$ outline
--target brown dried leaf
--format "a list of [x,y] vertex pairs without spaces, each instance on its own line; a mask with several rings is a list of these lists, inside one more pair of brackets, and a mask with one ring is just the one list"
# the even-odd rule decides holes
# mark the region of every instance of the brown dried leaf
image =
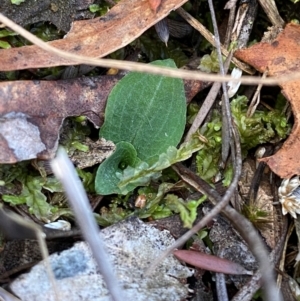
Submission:
[[[99,18],[89,20],[75,21],[72,25],[70,32],[66,35],[64,39],[49,42],[50,45],[74,54],[87,56],[96,58],[105,56],[125,46],[138,37],[149,28],[165,17],[172,11],[184,4],[188,0],[165,0],[160,6],[158,13],[153,12],[147,0],[122,0],[116,5],[105,15]],[[6,49],[0,50],[0,71],[6,71],[33,68],[39,68],[63,65],[75,65],[72,61],[60,58],[45,51],[34,45],[17,48]]]
[[[112,88],[122,76],[118,75],[110,76],[89,77],[69,80],[47,81],[26,81],[4,82],[0,83],[0,163],[13,163],[34,158],[49,159],[53,157],[57,148],[59,135],[59,131],[65,118],[72,116],[86,115],[97,128],[102,125],[107,98]],[[201,90],[207,87],[209,83],[205,82],[186,80],[185,85],[186,97],[188,103]]]
[[[236,51],[235,56],[251,65],[261,72],[268,70],[268,75],[273,76],[286,75],[300,70],[300,48],[299,44],[300,36],[300,25],[288,24],[285,28],[271,44],[262,42],[246,49]],[[300,79],[280,84],[284,96],[290,101],[294,116],[294,126],[290,135],[280,150],[274,155],[260,160],[266,162],[273,171],[282,178],[289,178],[296,174],[300,175],[300,139],[300,126],[299,122],[300,118]]]
[[4,82],[0,83],[0,163],[13,163],[34,158],[49,159],[53,157],[57,148],[60,127],[66,117],[84,115],[97,127],[102,124],[107,97],[116,82],[119,80],[120,76],[102,76],[93,78],[82,78],[74,80],[46,81],[30,81]]

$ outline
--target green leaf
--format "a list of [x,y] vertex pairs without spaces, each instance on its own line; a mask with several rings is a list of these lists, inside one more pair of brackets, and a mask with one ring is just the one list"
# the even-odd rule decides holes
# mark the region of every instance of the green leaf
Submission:
[[194,136],[191,140],[183,144],[178,151],[174,146],[169,147],[166,153],[162,153],[157,161],[151,165],[147,163],[142,161],[134,167],[129,166],[123,171],[116,174],[119,179],[118,187],[121,194],[126,194],[130,191],[139,186],[146,185],[152,180],[156,179],[161,176],[161,171],[165,169],[178,162],[184,161],[189,158],[190,158],[193,153],[199,150],[204,146],[203,142]]
[[93,13],[94,13],[100,10],[101,9],[99,5],[97,4],[93,4],[89,6],[89,10]]
[[89,10],[93,13],[97,13],[97,15],[103,15],[109,11],[109,6],[106,5],[105,2],[100,5],[98,4],[92,4],[89,6]]
[[[154,75],[132,72],[125,76],[113,89],[108,99],[105,114],[105,122],[100,131],[100,135],[106,139],[113,141],[117,147],[115,153],[102,163],[98,169],[95,182],[96,192],[100,194],[127,193],[138,186],[147,184],[150,180],[159,176],[161,170],[169,166],[169,158],[177,154],[176,146],[179,142],[184,131],[186,114],[186,102],[183,83],[182,79],[176,79]],[[154,62],[151,64],[176,68],[172,60]],[[157,171],[143,173],[151,166],[156,164]],[[119,184],[120,180],[124,181],[123,170],[128,167],[125,177],[126,183]],[[134,176],[133,184],[127,179]]]
[[[214,49],[210,55],[207,54],[203,56],[200,62],[200,64],[198,68],[199,69],[203,72],[211,73],[212,72],[219,72],[219,63],[217,53]],[[223,60],[224,62],[224,57]]]
[[85,170],[84,170],[77,168],[76,170],[78,174],[82,181],[82,183],[86,192],[89,193],[95,193],[95,182],[94,184],[95,176],[95,172],[92,173]]
[[[105,113],[105,122],[100,131],[101,136],[116,143],[123,141],[131,143],[135,148],[140,159],[147,162],[154,162],[160,154],[166,151],[169,146],[176,146],[179,142],[182,136],[185,126],[186,102],[183,81],[178,79],[142,73],[132,72],[125,76],[113,89],[109,96]],[[176,68],[175,64],[171,59],[163,61],[158,61],[151,63],[154,65],[171,67]]]
[[173,211],[180,214],[181,219],[184,223],[183,227],[187,228],[191,228],[197,216],[197,209],[200,204],[206,199],[206,196],[204,196],[198,200],[191,200],[187,202],[177,196],[173,194],[168,194],[165,199],[166,199],[166,206]]
[[25,181],[22,185],[22,190],[20,195],[18,196],[3,195],[2,197],[4,201],[9,202],[15,205],[26,204],[29,208],[30,212],[34,214],[37,218],[42,220],[47,221],[51,215],[51,205],[48,204],[46,196],[41,192],[44,184],[44,179],[41,177],[36,177],[28,176]]
[[26,200],[24,196],[19,196],[7,195],[3,195],[2,197],[3,201],[7,202],[13,205],[18,205],[27,203],[26,202]]
[[4,41],[1,41],[0,39],[0,48],[5,49],[10,49],[11,47],[11,46],[8,42]]
[[[231,109],[234,121],[239,131],[242,150],[244,157],[250,149],[264,143],[269,142],[275,139],[282,139],[286,137],[290,131],[290,125],[282,112],[286,102],[286,100],[281,97],[278,99],[273,110],[256,110],[251,118],[247,115],[248,105],[248,100],[246,96],[238,96],[231,101]],[[200,130],[201,135],[203,135],[207,141],[205,145],[198,153],[196,158],[197,172],[200,177],[209,182],[214,182],[214,178],[220,170],[219,165],[221,150],[221,114],[214,110],[211,122],[204,125]],[[224,177],[223,182],[224,186],[228,186],[231,181],[233,171],[231,165],[228,165],[222,175]]]
[[43,185],[43,188],[53,193],[54,192],[63,192],[62,184],[60,182],[57,178],[53,177],[48,177],[47,179],[46,177],[46,181]]
[[11,36],[14,36],[19,34],[12,31],[5,29],[1,30],[0,31],[0,38]]
[[11,3],[16,5],[20,5],[22,3],[26,1],[24,0],[11,0]]
[[122,172],[122,167],[123,169],[130,165],[134,166],[138,161],[137,154],[135,149],[130,143],[126,142],[120,142],[116,144],[116,149],[114,153],[101,164],[97,171],[95,185],[95,189],[98,194],[106,195],[116,193],[122,193],[118,187],[119,179],[117,176],[117,172]]

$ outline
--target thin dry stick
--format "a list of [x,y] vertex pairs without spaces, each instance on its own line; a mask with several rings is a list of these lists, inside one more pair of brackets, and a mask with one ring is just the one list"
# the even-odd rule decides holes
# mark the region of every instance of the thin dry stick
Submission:
[[113,268],[106,251],[102,240],[99,234],[99,229],[96,222],[88,199],[81,182],[72,163],[64,150],[61,147],[58,151],[56,158],[51,161],[51,166],[55,175],[61,182],[68,197],[69,202],[75,214],[76,220],[82,231],[83,235],[91,249],[94,257],[99,267],[101,273],[109,291],[114,301],[124,301],[124,295],[118,283],[116,276],[114,275]]
[[269,78],[263,79],[259,77],[249,76],[244,76],[239,79],[234,79],[229,76],[223,76],[216,74],[210,74],[197,71],[192,71],[180,69],[175,69],[164,67],[160,67],[141,63],[108,59],[100,59],[76,55],[56,48],[44,42],[35,36],[0,13],[0,21],[8,27],[42,49],[57,56],[74,62],[74,64],[82,64],[105,67],[108,68],[115,68],[124,70],[149,73],[150,74],[154,74],[167,76],[175,78],[181,78],[193,80],[224,82],[232,81],[235,82],[240,82],[247,85],[251,85],[263,83],[265,85],[277,85],[284,82],[300,79],[300,72],[296,72],[291,74],[279,76],[275,78]]
[[252,31],[253,25],[255,21],[257,14],[258,5],[256,0],[253,0],[248,3],[246,12],[245,17],[241,24],[240,32],[238,34],[237,48],[239,49],[247,47],[248,42]]
[[[215,274],[216,280],[216,291],[217,297],[219,301],[227,301],[229,300],[228,297],[226,281],[224,273],[217,273]],[[216,255],[221,258],[224,258],[224,253],[225,253],[224,249],[223,249],[218,252],[217,253]]]
[[283,27],[285,23],[279,14],[276,4],[274,0],[258,0],[263,9],[268,17],[272,24],[273,25],[279,27]]
[[[293,231],[295,227],[294,226],[296,225],[291,225],[288,230],[286,237],[285,235],[285,240],[283,246],[283,248],[279,264],[278,269],[283,272],[284,272],[284,268],[285,264],[286,254],[288,242]],[[281,287],[282,281],[282,274],[278,274],[277,281],[277,286],[280,287]],[[299,215],[298,218],[299,220]]]
[[[212,86],[198,113],[197,114],[196,118],[194,119],[193,123],[185,137],[184,141],[187,142],[195,132],[196,132],[203,122],[211,108],[220,89],[221,85],[221,83],[215,82]],[[230,43],[231,32],[233,27],[235,11],[235,7],[233,7],[230,12],[230,18],[229,16],[228,26],[226,34],[226,39],[224,39],[228,41],[223,45],[226,45]],[[227,73],[233,53],[229,51],[229,56],[227,57],[225,62],[224,65],[224,69],[225,73]]]
[[236,4],[237,0],[229,0],[225,5],[224,9],[232,9],[235,5],[236,7]]
[[[253,97],[248,108],[246,115],[248,117],[252,117],[260,101],[259,95],[262,88],[262,84],[259,84]],[[263,74],[262,78],[266,78],[268,71],[265,71]]]
[[[251,278],[239,291],[232,299],[231,301],[251,301],[253,296],[258,290],[261,286],[261,275],[260,271],[257,271]],[[278,261],[279,260],[282,253],[282,248],[285,241],[285,239],[287,231],[287,219],[288,218],[284,217],[282,229],[283,233],[282,232],[280,238],[275,247],[271,253],[269,257],[271,263],[275,265]]]
[[[222,100],[222,150],[221,154],[222,158],[222,162],[225,164],[229,154],[231,135],[232,137],[231,128],[232,118],[227,87],[223,81],[222,86],[223,93]],[[215,37],[215,43],[218,56],[220,71],[221,75],[225,75],[224,65],[223,64],[222,57],[220,40],[217,22],[213,5],[212,0],[208,0],[211,16]]]
[[223,273],[217,273],[215,274],[216,280],[216,291],[217,297],[219,301],[229,301],[228,296],[226,283],[225,276]]
[[[216,41],[214,35],[205,28],[198,20],[194,18],[182,8],[178,8],[176,11],[179,15],[185,19],[191,26],[201,33],[207,41],[215,47],[217,47],[216,45]],[[233,58],[232,61],[237,67],[246,72],[250,74],[254,74],[253,69],[249,68],[248,64],[243,63],[235,58]],[[228,58],[229,52],[226,48],[221,45],[220,44],[222,54]]]
[[45,267],[49,277],[50,282],[52,286],[55,300],[58,301],[60,300],[59,296],[60,296],[55,279],[54,275],[49,258],[49,254],[45,238],[46,236],[42,230],[39,225],[27,220],[12,212],[8,213],[3,210],[1,205],[0,207],[0,215],[1,227],[4,234],[13,239],[23,239],[24,235],[27,239],[33,238],[37,239],[41,254],[44,261]]
[[224,46],[227,49],[229,46],[231,41],[231,37],[234,24],[235,19],[236,3],[234,3],[234,4],[230,9],[230,11],[228,21],[225,37]]
[[246,7],[243,5],[241,5],[238,10],[234,26],[232,32],[234,42],[235,40],[236,42],[237,38],[239,35],[244,21],[249,7],[249,5],[246,6]]
[[41,231],[37,231],[36,234],[40,251],[46,267],[46,270],[49,276],[54,292],[55,300],[59,301],[60,300],[61,300],[54,273],[52,269],[49,257],[49,253],[47,247],[47,245],[45,239],[45,234]]

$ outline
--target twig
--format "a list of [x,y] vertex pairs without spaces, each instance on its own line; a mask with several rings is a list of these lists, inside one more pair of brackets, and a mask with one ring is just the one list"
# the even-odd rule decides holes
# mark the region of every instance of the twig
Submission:
[[[260,271],[257,271],[252,277],[239,291],[233,298],[231,301],[251,301],[253,296],[261,286],[261,275]],[[283,229],[279,241],[278,240],[275,248],[274,248],[269,257],[270,258],[270,262],[276,265],[281,255],[283,246],[285,240],[287,229],[287,220],[286,215],[283,220]]]
[[236,4],[237,0],[229,0],[225,5],[224,9],[232,9],[235,5],[236,7]]
[[[264,79],[252,76],[244,76],[238,79],[234,79],[230,76],[204,73],[197,71],[192,71],[180,69],[176,69],[164,67],[160,67],[141,63],[108,59],[100,59],[83,56],[78,55],[64,51],[47,44],[0,13],[0,22],[4,23],[8,27],[42,49],[57,56],[73,62],[73,64],[82,64],[98,66],[109,68],[114,68],[131,71],[142,72],[167,76],[175,78],[181,78],[193,80],[211,81],[220,82],[228,82],[226,81],[240,82],[247,85],[262,84],[270,86],[277,85],[284,82],[296,80],[300,78],[300,72],[296,72],[286,75],[282,75],[275,78],[268,78]],[[225,55],[229,55],[226,51]]]
[[[194,18],[182,8],[178,8],[176,11],[179,15],[185,19],[188,23],[198,31],[199,31],[204,38],[211,44],[215,47],[216,47],[216,41],[213,34],[206,29],[198,20]],[[252,74],[253,74],[253,69],[249,68],[249,66],[235,58],[233,58],[232,61],[236,66],[247,73]],[[220,44],[222,54],[227,57],[229,56],[229,52],[226,48],[221,45]]]
[[216,290],[218,301],[227,301],[229,300],[228,297],[226,285],[225,276],[223,273],[216,273],[215,278],[216,276]]
[[0,300],[7,301],[22,301],[21,299],[17,298],[13,295],[7,291],[5,290],[1,287],[0,288]]
[[109,291],[114,301],[125,301],[124,296],[122,291],[119,286],[117,279],[114,274],[113,269],[101,238],[100,239],[99,230],[93,215],[88,199],[81,182],[72,163],[64,150],[60,148],[57,153],[56,158],[51,161],[51,166],[55,175],[62,183],[69,200],[69,202],[75,214],[76,220],[82,231],[83,235],[90,247]]
[[[230,108],[229,99],[226,83],[223,82],[222,85],[223,92],[222,101],[222,161],[224,165],[229,154],[231,135],[232,137],[231,123],[232,125],[232,117]],[[208,0],[214,32],[215,38],[215,44],[218,56],[220,71],[220,75],[225,75],[224,65],[223,65],[221,49],[220,39],[219,35],[217,22],[214,9],[212,0]]]
[[[226,286],[225,275],[222,273],[217,273],[215,274],[216,280],[216,290],[218,301],[226,301],[230,300],[228,298],[227,288]],[[216,255],[221,258],[224,258],[224,249],[220,250],[219,250]]]
[[286,24],[285,23],[279,14],[274,0],[258,0],[264,11],[273,25],[278,27],[282,27]]
[[224,43],[224,47],[227,49],[229,45],[230,45],[232,32],[234,24],[235,15],[236,7],[236,3],[233,3],[232,7],[230,9],[228,21],[225,37]]
[[[259,84],[253,97],[249,105],[246,116],[248,117],[252,117],[260,101],[260,97],[259,97],[261,89],[262,89],[262,84]],[[262,78],[266,78],[268,71],[265,71],[262,76]]]
[[[278,269],[283,272],[284,272],[284,268],[285,264],[286,254],[288,243],[289,240],[295,227],[293,226],[295,225],[290,225],[290,226],[285,236],[284,242],[281,244],[282,246],[281,258],[280,259]],[[278,288],[279,287],[281,287],[282,283],[282,274],[278,274],[277,281]],[[287,218],[285,217],[284,217],[285,219]],[[298,217],[299,219],[299,216]]]
[[244,4],[244,3],[240,5],[238,9],[237,14],[235,21],[235,23],[232,32],[232,40],[235,41],[236,41],[238,36],[239,36],[242,26],[243,22],[244,21],[249,7],[249,3]]

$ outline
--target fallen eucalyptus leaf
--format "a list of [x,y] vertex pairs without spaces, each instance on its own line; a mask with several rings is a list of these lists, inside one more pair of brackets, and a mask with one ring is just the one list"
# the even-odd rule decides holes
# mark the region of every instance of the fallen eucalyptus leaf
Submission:
[[[70,32],[63,39],[47,42],[52,46],[79,55],[84,55],[95,58],[99,57],[103,57],[125,46],[133,41],[149,28],[165,17],[172,11],[184,4],[188,0],[167,0],[162,2],[159,9],[156,14],[150,7],[148,1],[132,0],[122,0],[111,9],[103,16],[98,18],[73,22]],[[34,68],[41,68],[64,65],[75,65],[72,60],[63,59],[57,56],[45,51],[34,45],[0,50],[0,71],[7,71]]]
[[199,268],[215,272],[227,274],[238,275],[244,274],[245,275],[253,275],[253,271],[248,271],[239,264],[229,260],[212,255],[206,254],[201,252],[188,250],[175,250],[173,253],[177,258],[187,263]]

